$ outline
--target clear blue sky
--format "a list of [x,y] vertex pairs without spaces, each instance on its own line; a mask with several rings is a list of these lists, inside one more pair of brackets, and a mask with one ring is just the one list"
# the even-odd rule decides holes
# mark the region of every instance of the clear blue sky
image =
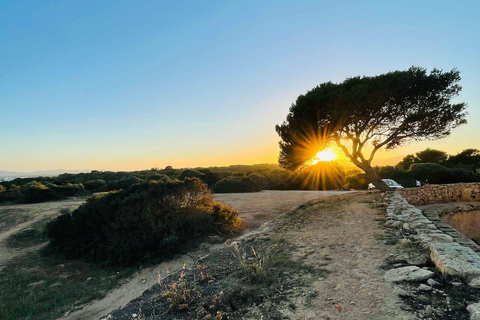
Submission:
[[463,91],[459,99],[469,104],[469,124],[458,130],[450,137],[438,142],[413,144],[380,157],[398,156],[430,146],[454,153],[468,147],[480,148],[480,1],[176,1],[15,1],[5,0],[0,3],[0,169],[22,171],[62,168],[69,169],[136,169],[166,166],[221,165],[239,163],[276,162],[278,150],[275,124],[282,122],[295,98],[323,81],[339,81],[354,75],[373,75],[414,65],[449,70],[455,67],[461,71]]

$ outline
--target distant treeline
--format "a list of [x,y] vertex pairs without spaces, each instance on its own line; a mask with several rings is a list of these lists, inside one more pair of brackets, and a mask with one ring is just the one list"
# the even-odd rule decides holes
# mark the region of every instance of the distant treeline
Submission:
[[[273,164],[241,165],[235,165],[223,167],[216,167],[184,169],[176,169],[169,166],[162,169],[154,168],[147,170],[128,172],[94,171],[89,173],[69,174],[68,173],[53,177],[20,178],[0,184],[0,203],[30,203],[64,199],[73,196],[87,196],[97,192],[104,192],[124,189],[135,184],[151,181],[173,181],[196,177],[205,182],[214,193],[245,192],[254,192],[262,190],[318,190],[341,189],[366,189],[368,184],[363,174],[357,169],[347,171],[336,162],[321,162],[316,165],[307,167],[302,170],[290,171]],[[376,168],[382,178],[394,179],[405,187],[414,187],[416,180],[426,183],[450,183],[480,181],[480,152],[475,149],[467,149],[456,155],[449,156],[443,151],[427,149],[414,155],[408,155],[395,166],[385,166]]]

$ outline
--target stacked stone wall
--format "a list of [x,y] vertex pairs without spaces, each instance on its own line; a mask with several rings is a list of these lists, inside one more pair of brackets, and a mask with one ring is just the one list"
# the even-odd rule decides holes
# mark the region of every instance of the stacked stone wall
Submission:
[[419,188],[413,188],[403,189],[401,192],[408,202],[413,205],[425,205],[439,203],[459,202],[460,201],[465,202],[480,201],[480,182],[474,183],[462,183],[452,184],[434,185],[436,184],[429,185],[425,185]]

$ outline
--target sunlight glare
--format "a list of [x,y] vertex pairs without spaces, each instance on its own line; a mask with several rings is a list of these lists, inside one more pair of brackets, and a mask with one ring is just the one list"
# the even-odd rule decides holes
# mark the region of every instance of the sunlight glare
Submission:
[[318,152],[314,158],[312,160],[312,164],[314,165],[322,161],[332,161],[336,159],[337,158],[335,152],[331,149],[325,149],[323,150]]

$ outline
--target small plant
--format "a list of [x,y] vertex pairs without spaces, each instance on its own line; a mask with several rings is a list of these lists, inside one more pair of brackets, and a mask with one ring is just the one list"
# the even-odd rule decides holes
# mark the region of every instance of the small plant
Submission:
[[207,266],[203,265],[198,265],[197,268],[200,272],[200,280],[201,282],[212,281],[216,279],[212,277],[212,276],[207,273]]
[[242,253],[237,243],[233,243],[234,251],[233,255],[237,260],[239,262],[242,269],[246,274],[253,278],[266,277],[265,271],[265,267],[266,261],[265,257],[257,253],[253,247],[250,247],[252,255],[248,258],[246,252]]
[[[169,304],[169,309],[184,310],[188,310],[192,302],[200,297],[201,295],[195,287],[195,282],[193,285],[189,285],[185,279],[186,273],[186,267],[184,263],[181,273],[177,281],[165,286],[165,289],[162,294],[162,298],[163,296]],[[158,272],[158,280],[160,286],[161,284],[161,276]]]

